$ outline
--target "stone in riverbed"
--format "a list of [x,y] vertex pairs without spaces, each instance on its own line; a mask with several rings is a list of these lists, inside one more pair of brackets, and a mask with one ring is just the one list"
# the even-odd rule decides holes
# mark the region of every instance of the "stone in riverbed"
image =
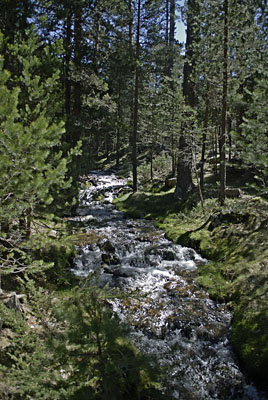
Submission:
[[120,264],[120,259],[116,256],[118,255],[113,254],[103,253],[102,256],[102,261],[106,264],[111,265],[115,265]]
[[99,245],[100,249],[106,252],[110,252],[113,253],[115,252],[115,248],[112,243],[108,240],[104,241],[99,242]]

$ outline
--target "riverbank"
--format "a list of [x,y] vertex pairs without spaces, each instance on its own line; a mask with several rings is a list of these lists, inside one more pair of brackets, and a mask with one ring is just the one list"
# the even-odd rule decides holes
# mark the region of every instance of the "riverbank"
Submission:
[[149,192],[140,192],[132,194],[125,194],[114,201],[117,208],[133,217],[144,217],[148,219],[153,219],[160,228],[164,229],[166,237],[182,245],[192,247],[209,260],[207,264],[200,266],[198,271],[199,275],[198,281],[209,293],[212,298],[228,303],[233,312],[231,342],[239,358],[242,367],[253,380],[264,386],[267,380],[268,358],[268,245],[268,202],[260,197],[247,195],[234,199],[227,199],[224,207],[220,207],[216,198],[206,198],[202,207],[197,193],[192,194],[187,201],[180,203],[174,200],[173,190],[155,193]]

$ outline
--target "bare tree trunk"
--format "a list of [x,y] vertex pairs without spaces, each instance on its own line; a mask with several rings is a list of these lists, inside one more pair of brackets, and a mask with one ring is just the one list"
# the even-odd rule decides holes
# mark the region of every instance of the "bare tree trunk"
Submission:
[[141,0],[138,0],[137,28],[136,39],[136,57],[135,80],[135,85],[134,102],[133,125],[132,149],[132,161],[133,183],[133,191],[136,192],[138,188],[137,181],[137,137],[138,123],[139,101],[139,90],[140,68],[139,64],[140,56],[140,28],[141,6]]
[[[75,10],[74,33],[74,62],[76,70],[76,78],[74,84],[74,116],[78,122],[81,114],[82,103],[81,96],[81,91],[82,89],[80,79],[81,68],[82,54],[82,10],[80,6],[77,6]],[[73,139],[75,144],[80,138],[80,131],[78,123],[74,131],[74,137]]]
[[129,27],[129,45],[131,49],[132,47],[132,43],[133,29],[133,25],[132,8],[132,0],[129,0],[128,4],[129,20],[128,29]]
[[66,21],[66,27],[65,48],[65,111],[68,119],[69,115],[70,117],[71,107],[71,92],[70,71],[70,65],[72,49],[71,47],[72,29],[72,16],[71,11],[68,11],[68,13]]
[[97,73],[98,69],[98,63],[97,56],[99,49],[100,28],[101,12],[99,9],[99,4],[97,1],[96,6],[96,19],[94,24],[95,34],[94,48],[93,59],[93,68],[96,73]]
[[168,71],[168,75],[171,76],[174,63],[174,53],[175,33],[175,0],[170,0],[170,11],[169,20],[170,24],[169,29],[169,60]]
[[[174,63],[174,54],[175,32],[175,0],[168,0],[166,6],[166,19],[167,17],[166,24],[166,42],[168,45],[168,58],[167,75],[172,78],[172,74]],[[176,167],[175,156],[175,142],[173,126],[174,118],[174,109],[172,110],[171,127],[170,131],[171,136],[170,141],[171,139],[171,152],[172,172],[172,176],[175,176],[176,170],[175,172]],[[172,97],[174,94],[174,82],[172,79],[170,83],[170,88],[172,92]],[[168,21],[169,23],[169,30],[168,27]]]
[[[129,137],[129,151],[132,152],[133,129],[133,123],[134,103],[134,85],[132,79],[132,73],[131,76],[131,81],[129,87],[130,85],[129,107],[130,113],[129,117],[130,121],[129,124],[130,128]],[[133,15],[132,4],[132,0],[128,0],[128,11],[129,15],[128,28],[129,51],[132,60],[133,54],[133,47],[134,49],[133,42]]]
[[168,74],[168,70],[169,54],[169,0],[166,0],[166,4],[165,25],[165,69],[167,74]]
[[168,49],[169,43],[169,6],[170,0],[166,0],[166,4],[165,11],[166,11],[165,18],[165,43],[166,49]]
[[[197,0],[188,0],[187,21],[186,48],[186,58],[183,71],[183,95],[184,95],[186,104],[193,108],[194,108],[196,102],[195,99],[195,95],[194,84],[192,80],[192,73],[194,69],[195,60],[193,52],[193,43],[197,42],[198,38],[195,29],[196,16],[199,11]],[[185,113],[184,120],[182,124],[181,135],[179,143],[179,148],[177,168],[177,182],[175,192],[175,197],[183,199],[193,187],[192,176],[191,149],[186,136],[191,128],[191,123],[192,113]]]
[[228,83],[228,27],[229,7],[228,0],[224,0],[224,45],[223,52],[224,50],[223,73],[223,81],[222,104],[222,113],[221,130],[221,134],[219,140],[220,164],[220,194],[219,198],[220,200],[220,204],[223,205],[225,200],[226,194],[226,147],[225,149],[226,143],[226,135],[227,113],[227,105]]
[[72,37],[72,11],[68,8],[68,13],[66,19],[65,42],[64,40],[65,54],[65,69],[64,80],[65,98],[65,102],[64,107],[65,105],[66,123],[66,128],[65,139],[68,144],[72,143],[71,130],[70,124],[71,108],[71,88],[70,69],[70,65],[72,54],[72,47],[71,43]]
[[213,171],[215,179],[215,182],[217,179],[218,170],[217,166],[218,148],[218,129],[220,128],[216,127],[215,128],[213,142],[213,155],[214,159],[213,166]]
[[151,146],[150,157],[150,180],[153,181],[153,176],[154,178],[153,173],[153,145]]
[[185,57],[186,59],[184,64],[183,75],[183,94],[186,100],[186,103],[192,107],[194,107],[195,103],[195,94],[194,85],[192,79],[192,74],[194,67],[194,62],[193,45],[196,40],[195,25],[195,11],[197,8],[196,0],[189,0],[188,3],[187,20],[186,43],[186,53]]
[[176,155],[175,150],[175,143],[173,130],[172,129],[171,144],[171,151],[172,155],[171,153],[172,161],[172,177],[175,177],[176,169],[176,162],[175,153]]
[[121,129],[122,120],[121,101],[121,81],[120,79],[118,86],[118,102],[117,106],[118,120],[116,132],[116,166],[117,170],[119,168],[120,158],[120,147]]
[[179,150],[177,168],[177,181],[174,196],[179,199],[184,200],[187,195],[193,188],[192,176],[191,169],[191,155],[186,152],[191,151],[188,143],[186,143],[185,135],[186,127],[183,127],[183,132],[180,137],[179,144]]
[[228,161],[231,162],[232,160],[232,139],[231,135],[232,125],[232,121],[230,116],[229,115],[227,119],[228,129]]
[[202,138],[202,147],[201,154],[200,177],[200,186],[201,190],[203,190],[204,182],[204,173],[205,155],[206,149],[207,131],[208,127],[209,109],[209,102],[210,84],[208,80],[207,79],[206,92],[206,103],[205,116],[203,133]]

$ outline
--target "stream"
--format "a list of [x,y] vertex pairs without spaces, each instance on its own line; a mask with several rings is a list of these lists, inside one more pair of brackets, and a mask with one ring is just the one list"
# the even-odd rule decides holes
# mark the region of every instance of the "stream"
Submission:
[[199,400],[222,399],[264,400],[268,398],[259,394],[254,386],[247,383],[240,369],[230,346],[229,339],[231,314],[225,305],[211,300],[206,292],[196,283],[197,267],[206,261],[192,249],[175,244],[165,238],[164,232],[155,227],[153,222],[142,219],[134,220],[127,217],[112,206],[112,200],[121,192],[127,191],[126,180],[118,178],[113,172],[94,171],[84,179],[87,187],[81,191],[79,206],[76,217],[72,217],[73,225],[77,224],[90,240],[90,245],[86,244],[79,247],[72,271],[76,276],[85,277],[98,269],[100,270],[99,285],[119,288],[128,294],[124,300],[114,301],[112,305],[114,310],[121,319],[128,322],[132,328],[131,338],[140,350],[157,356],[158,362],[167,369],[167,389],[174,399],[189,400],[194,399]]

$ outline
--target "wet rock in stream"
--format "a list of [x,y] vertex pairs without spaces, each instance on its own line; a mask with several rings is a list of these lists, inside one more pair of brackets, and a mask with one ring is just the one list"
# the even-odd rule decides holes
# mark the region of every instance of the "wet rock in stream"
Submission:
[[212,399],[225,400],[265,400],[257,392],[254,386],[248,386],[231,350],[228,338],[230,330],[231,313],[225,306],[212,301],[206,292],[199,287],[195,281],[197,266],[205,261],[193,249],[185,248],[165,239],[163,232],[157,229],[151,221],[129,219],[113,207],[111,203],[114,196],[126,187],[126,180],[117,178],[113,173],[96,171],[84,179],[92,184],[82,191],[76,222],[83,221],[86,232],[93,232],[98,239],[92,244],[79,247],[73,273],[84,278],[96,270],[100,271],[98,284],[102,287],[107,284],[113,287],[118,287],[126,294],[123,298],[113,301],[112,306],[115,313],[132,327],[131,337],[142,351],[157,356],[158,363],[166,368],[166,378],[163,389],[174,399],[189,400],[208,400]]

